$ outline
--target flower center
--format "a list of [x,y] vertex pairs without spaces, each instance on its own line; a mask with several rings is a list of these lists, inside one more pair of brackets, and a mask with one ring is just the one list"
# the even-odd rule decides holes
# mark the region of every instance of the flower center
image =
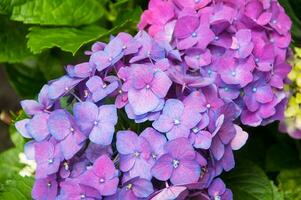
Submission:
[[230,90],[228,89],[230,88],[226,87],[224,89],[226,92]]
[[236,72],[234,71],[232,71],[231,74],[234,78],[236,76]]
[[192,37],[196,37],[197,35],[196,31],[195,33],[194,31],[192,34]]
[[64,162],[64,168],[67,172],[69,170],[69,166],[67,162]]
[[146,86],[146,89],[149,89],[150,87],[150,85],[148,83]]
[[128,47],[125,45],[121,48],[124,50]]
[[49,159],[48,162],[48,164],[53,164],[54,160],[53,159]]
[[131,183],[126,186],[126,190],[131,190],[133,186]]
[[199,132],[201,130],[197,127],[194,127],[192,130],[194,134],[195,132],[195,134]]
[[255,61],[257,64],[259,62],[259,58],[256,58]]
[[252,91],[254,94],[257,90],[257,88],[255,87],[254,88],[253,86]]
[[67,87],[65,87],[65,91],[69,91],[69,88]]
[[277,23],[277,20],[273,19],[275,20],[272,20],[272,23],[275,24]]
[[89,91],[88,90],[84,90],[84,97],[87,98],[89,94]]
[[134,154],[135,157],[139,157],[140,155],[141,154],[137,151],[135,151]]
[[49,188],[52,186],[51,182],[48,182],[47,185],[48,189]]
[[221,200],[221,197],[218,195],[217,194],[214,198],[214,200]]
[[219,40],[219,36],[215,36],[215,38],[214,38],[216,41]]
[[107,84],[103,84],[102,88],[105,89],[107,86]]
[[105,182],[105,179],[104,178],[100,178],[99,180],[99,184],[100,182],[101,184]]
[[180,162],[178,161],[180,160],[174,159],[172,162],[172,164],[175,169],[178,168]]
[[70,131],[72,133],[74,133],[74,130],[71,126]]
[[154,161],[155,160],[157,159],[157,155],[155,153],[151,153],[153,154],[151,155]]
[[180,124],[180,120],[176,119],[174,121],[174,125],[179,125]]
[[111,62],[113,60],[112,56],[111,58],[110,56],[108,60]]
[[212,105],[208,104],[205,106],[209,109],[212,107],[210,106]]
[[98,121],[94,121],[94,125],[96,126],[100,123]]
[[86,197],[83,193],[81,196],[80,194],[80,199],[85,199]]

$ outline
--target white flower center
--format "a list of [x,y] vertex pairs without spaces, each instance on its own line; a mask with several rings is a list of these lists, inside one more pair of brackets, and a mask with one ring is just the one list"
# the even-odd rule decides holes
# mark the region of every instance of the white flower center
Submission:
[[174,125],[179,125],[180,124],[180,120],[176,119],[174,121]]
[[174,168],[178,168],[180,163],[179,160],[175,159],[172,161],[172,164]]

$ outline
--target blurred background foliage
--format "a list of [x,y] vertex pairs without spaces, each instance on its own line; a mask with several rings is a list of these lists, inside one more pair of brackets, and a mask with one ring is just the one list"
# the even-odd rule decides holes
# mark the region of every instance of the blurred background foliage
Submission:
[[[1,71],[5,71],[7,80],[21,98],[34,98],[43,84],[62,75],[66,64],[75,64],[87,59],[84,54],[84,50],[89,50],[92,43],[96,41],[108,41],[110,35],[123,31],[133,34],[137,31],[136,27],[143,9],[147,8],[148,0],[0,0],[0,63]],[[233,190],[234,199],[243,200],[301,200],[301,142],[293,140],[286,135],[278,133],[278,123],[266,127],[254,128],[245,128],[250,135],[247,145],[241,150],[236,153],[237,166],[234,170],[223,175],[227,185]],[[13,123],[24,117],[24,113],[21,111],[16,114],[12,112],[8,115],[8,121],[12,120],[8,129],[10,138],[2,139],[0,147],[10,143],[12,147],[0,153],[0,200],[9,200],[31,199],[30,193],[33,182],[33,177],[22,177],[18,174],[27,164],[20,162],[19,156],[23,150],[23,146],[26,141],[17,133]],[[292,46],[301,46],[301,0],[279,0],[293,21],[293,41]],[[4,78],[2,77],[0,84],[3,84]],[[4,131],[0,129],[0,136]]]

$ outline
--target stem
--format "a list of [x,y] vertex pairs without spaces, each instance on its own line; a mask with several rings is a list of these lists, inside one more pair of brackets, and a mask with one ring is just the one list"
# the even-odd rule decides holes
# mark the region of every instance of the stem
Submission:
[[115,163],[117,163],[119,160],[119,154],[117,154],[113,161]]
[[74,92],[70,91],[70,94],[74,96],[79,102],[83,102],[82,101]]

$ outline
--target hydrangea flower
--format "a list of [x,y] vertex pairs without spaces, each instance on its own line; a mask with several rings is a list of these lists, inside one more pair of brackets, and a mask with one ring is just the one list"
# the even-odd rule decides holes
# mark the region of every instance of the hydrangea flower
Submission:
[[34,145],[35,151],[34,157],[37,164],[36,174],[36,178],[47,178],[47,176],[54,174],[58,172],[60,164],[63,160],[63,156],[59,147],[59,146],[47,141],[43,141],[45,142],[39,142]]
[[55,199],[57,195],[58,191],[58,184],[56,180],[56,174],[49,176],[46,178],[40,179],[36,179],[36,180],[33,186],[32,193],[32,197],[35,199],[39,200],[46,199],[48,200]]
[[232,197],[232,192],[228,189],[225,186],[224,182],[219,178],[218,178],[214,180],[213,181],[208,190],[209,196],[213,198],[214,199],[221,199],[230,200],[234,197]]
[[149,180],[153,177],[150,172],[150,169],[153,165],[147,161],[151,159],[151,148],[149,142],[143,137],[139,136],[135,133],[131,131],[119,131],[117,134],[117,141],[116,143],[117,149],[120,154],[120,170],[124,172],[129,172],[131,178],[138,176]]
[[39,113],[35,115],[34,115],[32,119],[26,119],[18,121],[15,125],[17,130],[20,132],[23,137],[28,138],[32,138],[37,141],[42,141],[46,139],[50,134],[48,128],[48,122],[49,114],[43,113]]
[[107,145],[111,144],[113,137],[114,131],[114,127],[117,122],[117,111],[114,105],[105,105],[98,107],[93,103],[89,102],[81,102],[83,103],[78,103],[74,105],[74,115],[78,125],[83,133],[89,135],[89,139],[96,144]]
[[95,189],[103,196],[108,196],[112,195],[116,193],[119,180],[117,176],[116,170],[113,163],[107,155],[102,155],[94,162],[93,167],[85,172],[79,179],[81,184],[88,186],[89,186]]
[[108,83],[106,83],[98,76],[92,76],[86,83],[86,85],[90,93],[92,94],[91,97],[94,102],[97,102],[103,99],[115,91],[119,86],[119,85],[118,81],[111,80],[113,81]]
[[70,113],[64,110],[56,110],[50,114],[48,122],[48,127],[51,134],[55,139],[59,141],[58,145],[59,145],[63,154],[65,159],[69,159],[73,157],[82,147],[83,143],[86,139],[86,137],[79,129]]
[[31,116],[41,112],[49,112],[49,110],[52,106],[53,102],[50,98],[48,94],[49,85],[44,85],[41,90],[38,96],[38,101],[32,100],[25,100],[21,101],[21,105],[26,114]]
[[[223,172],[231,170],[235,164],[233,151],[240,149],[246,142],[248,135],[238,124],[242,123],[251,126],[265,125],[283,118],[287,97],[284,87],[290,68],[288,64],[291,22],[278,2],[266,0],[234,1],[190,0],[185,1],[175,0],[166,1],[158,0],[150,0],[148,9],[142,14],[141,21],[138,26],[140,30],[134,37],[124,32],[110,37],[109,43],[97,42],[85,53],[89,58],[88,62],[66,66],[66,75],[50,82],[42,88],[37,100],[22,100],[22,106],[28,117],[16,123],[16,127],[23,137],[30,139],[26,144],[24,150],[27,157],[37,162],[36,179],[32,194],[34,199],[166,199],[172,198],[183,199],[232,199],[232,194],[219,177]],[[299,106],[298,95],[290,100],[291,107],[286,111],[287,120],[285,129],[294,137],[299,138],[301,126],[295,108]],[[289,75],[299,87],[301,83],[296,72]]]
[[84,185],[78,184],[80,183],[76,180],[68,180],[64,182],[63,181],[60,185],[61,189],[62,190],[60,195],[58,196],[58,200],[71,199],[93,199],[100,200],[102,199],[101,196],[98,191],[90,187]]
[[145,65],[140,65],[132,65],[131,73],[132,85],[130,89],[129,87],[128,94],[128,101],[132,108],[135,115],[141,115],[154,110],[158,107],[160,103],[160,99],[165,97],[172,83],[168,76],[164,72],[155,70],[149,66]]
[[161,156],[156,162],[154,166],[152,167],[151,172],[154,177],[160,180],[165,181],[170,179],[171,183],[176,185],[180,185],[197,182],[200,176],[201,168],[200,164],[196,160],[196,153],[193,148],[189,142],[187,138],[178,138],[170,141],[164,146],[166,153]]
[[124,54],[124,49],[126,48],[123,48],[124,45],[121,39],[117,37],[116,37],[107,45],[106,45],[104,49],[93,53],[92,54],[89,62],[91,66],[95,65],[98,71],[101,71],[107,68],[108,67],[112,66],[122,58]]
[[48,90],[48,94],[50,98],[50,99],[54,100],[71,91],[81,80],[81,79],[76,78],[72,78],[66,75],[50,83]]
[[171,99],[167,100],[162,112],[162,115],[153,123],[153,127],[157,130],[161,132],[166,133],[167,139],[172,140],[178,138],[184,137],[188,138],[188,137],[190,133],[190,129],[194,128],[199,122],[201,118],[201,116],[197,111],[189,109],[190,108],[185,108],[184,104],[179,100],[175,99]]
[[138,178],[134,178],[124,183],[122,188],[121,189],[118,193],[118,199],[131,200],[141,199],[149,197],[154,191],[152,183],[149,180],[136,177]]

